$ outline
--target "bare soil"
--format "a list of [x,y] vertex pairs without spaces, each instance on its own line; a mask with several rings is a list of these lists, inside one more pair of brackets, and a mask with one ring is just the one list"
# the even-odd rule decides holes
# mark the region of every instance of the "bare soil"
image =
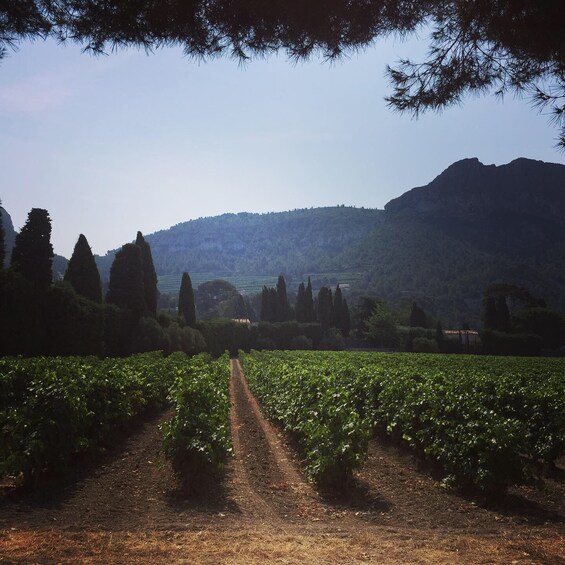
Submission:
[[197,495],[187,495],[162,453],[160,423],[170,416],[168,412],[143,423],[124,439],[117,438],[114,447],[94,465],[83,464],[64,483],[46,485],[33,494],[19,492],[9,481],[2,482],[0,498],[0,563],[196,563],[216,564],[297,563],[319,564],[390,563],[565,564],[565,472],[561,465],[546,481],[544,491],[528,487],[515,488],[496,506],[483,504],[481,500],[442,488],[440,481],[408,453],[377,438],[371,442],[368,459],[345,495],[320,494],[303,476],[299,454],[286,443],[283,435],[262,417],[258,404],[250,393],[238,362],[232,359],[231,424],[234,453],[223,479],[203,484]]

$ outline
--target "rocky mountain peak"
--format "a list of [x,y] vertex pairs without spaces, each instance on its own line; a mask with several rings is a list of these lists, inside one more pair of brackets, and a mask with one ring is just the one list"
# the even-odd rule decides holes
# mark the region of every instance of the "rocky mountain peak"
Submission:
[[470,216],[495,213],[514,214],[551,218],[562,222],[565,215],[565,165],[549,163],[522,158],[500,166],[482,164],[476,157],[459,161],[450,166],[427,185],[415,188],[388,203],[384,208],[388,213],[445,217]]

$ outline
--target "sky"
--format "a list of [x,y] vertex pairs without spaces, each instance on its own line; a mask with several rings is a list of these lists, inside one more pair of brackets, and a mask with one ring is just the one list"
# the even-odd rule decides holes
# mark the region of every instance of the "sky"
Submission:
[[391,91],[384,70],[402,57],[425,58],[425,41],[379,41],[373,47],[332,64],[317,58],[297,65],[281,54],[242,65],[228,57],[201,63],[185,58],[179,48],[164,49],[152,54],[130,49],[100,57],[82,53],[79,46],[46,42],[24,43],[0,63],[0,199],[19,231],[32,207],[48,209],[52,222],[52,241],[56,253],[69,257],[81,232],[86,236],[94,252],[100,255],[134,239],[138,230],[146,234],[195,218],[231,212],[263,212],[338,205],[378,208],[415,186],[425,185],[456,160],[477,156],[483,163],[499,165],[523,157],[565,164],[565,154],[555,148],[557,130],[525,100],[508,96],[502,102],[491,96],[467,98],[462,105],[414,119],[388,109],[384,97]]

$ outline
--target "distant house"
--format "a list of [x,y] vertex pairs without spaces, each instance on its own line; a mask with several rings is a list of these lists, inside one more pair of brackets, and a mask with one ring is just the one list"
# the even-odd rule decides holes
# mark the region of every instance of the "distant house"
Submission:
[[250,326],[251,325],[251,321],[249,319],[245,318],[239,318],[235,319],[232,319],[232,321],[236,323],[243,324]]

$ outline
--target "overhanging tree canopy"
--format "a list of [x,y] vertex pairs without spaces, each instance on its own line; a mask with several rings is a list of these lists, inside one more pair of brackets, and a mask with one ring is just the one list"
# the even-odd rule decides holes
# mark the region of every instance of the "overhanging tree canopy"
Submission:
[[429,57],[423,63],[402,61],[397,69],[388,68],[394,92],[387,98],[392,108],[417,114],[425,109],[438,109],[460,101],[465,93],[491,91],[501,94],[511,90],[530,93],[537,104],[550,107],[561,128],[560,145],[565,147],[565,4],[562,0],[170,0],[50,0],[7,0],[0,9],[0,56],[10,46],[23,39],[51,36],[60,41],[72,40],[95,52],[126,46],[138,46],[149,50],[164,46],[181,45],[187,55],[203,58],[227,53],[243,59],[282,50],[295,59],[305,58],[316,52],[330,59],[367,46],[380,37],[393,33],[405,35],[427,27],[431,28]]

